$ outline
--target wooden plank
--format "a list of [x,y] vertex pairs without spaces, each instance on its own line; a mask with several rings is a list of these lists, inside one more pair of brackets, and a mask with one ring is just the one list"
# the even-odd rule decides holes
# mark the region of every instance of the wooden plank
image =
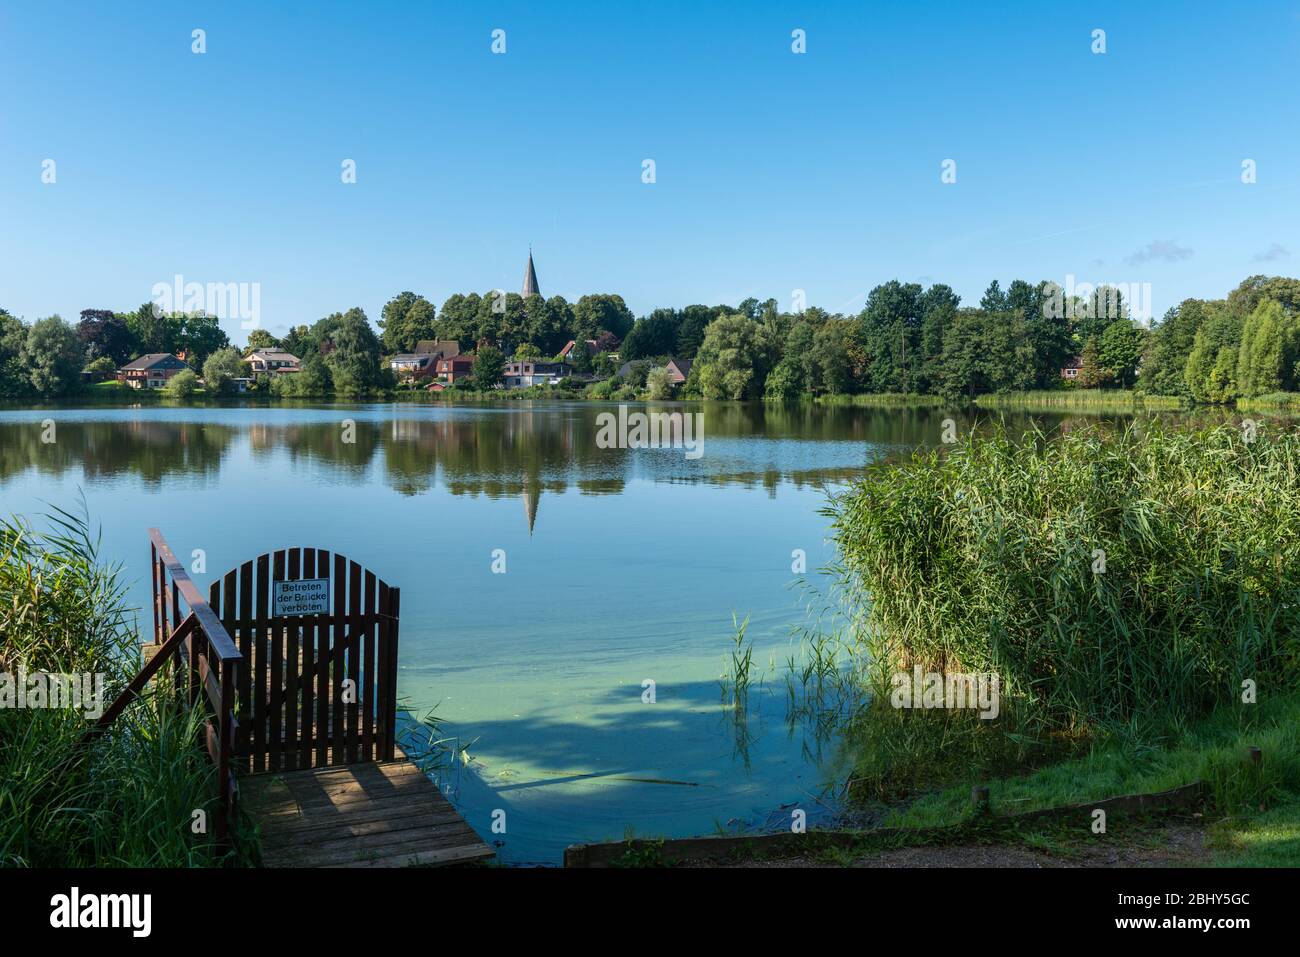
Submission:
[[[298,697],[300,693],[298,678],[300,668],[299,661],[298,624],[277,619],[273,627],[276,642],[283,644],[286,663],[284,670],[284,738],[281,748],[283,760],[282,767],[293,769],[299,767],[299,757],[297,744],[298,724]],[[272,564],[272,583],[285,580],[286,553],[281,550],[274,553]]]
[[376,760],[383,760],[387,741],[391,730],[391,722],[387,675],[390,667],[390,588],[381,580],[378,584],[378,607],[379,611],[376,686],[376,735],[375,756]]
[[364,867],[391,868],[405,866],[444,866],[485,861],[494,857],[496,853],[487,847],[462,846],[453,848],[439,848],[428,850],[412,848],[396,855],[348,863],[322,865],[328,867]]
[[267,730],[267,766],[269,770],[279,770],[282,766],[281,743],[282,739],[283,689],[283,648],[279,623],[272,627],[270,616],[270,554],[265,554],[256,558],[256,625],[260,651],[267,652],[269,669],[268,710],[269,726]]
[[253,772],[260,772],[266,769],[266,737],[267,663],[260,644],[260,635],[255,635],[253,625],[255,598],[253,591],[253,561],[241,564],[239,571],[239,625],[241,649],[251,649],[251,659],[249,650],[244,650],[244,655],[253,672],[251,684],[251,701],[252,739],[251,751]]
[[253,777],[244,783],[244,804],[258,824],[262,838],[263,863],[272,867],[396,866],[407,864],[448,864],[490,859],[495,853],[462,818],[431,781],[404,753],[398,760],[287,771]]
[[[369,761],[374,760],[374,715],[375,701],[374,688],[376,679],[375,672],[375,644],[376,624],[372,622],[365,629],[362,642],[363,654],[363,677],[361,686],[364,690],[361,705],[362,722],[360,760]],[[366,612],[373,613],[377,608],[377,578],[371,571],[365,573],[364,605]]]
[[347,626],[348,638],[345,650],[347,665],[347,675],[353,690],[352,701],[345,703],[346,745],[346,757],[349,764],[358,761],[358,747],[360,710],[358,704],[361,696],[360,647],[361,614],[365,611],[363,594],[361,590],[362,570],[359,564],[352,560],[349,564],[349,603],[351,616]]
[[191,612],[197,616],[199,626],[214,646],[218,658],[222,660],[229,658],[237,660],[240,655],[227,630],[201,595],[186,572],[156,528],[149,528],[149,535],[156,549],[164,570],[178,586],[181,594],[189,606]]
[[151,540],[150,546],[151,556],[151,602],[153,606],[153,643],[157,645],[161,644],[163,639],[160,631],[158,610],[159,590],[159,565],[156,546]]
[[[329,732],[329,714],[330,692],[328,659],[329,645],[329,627],[326,623],[328,619],[317,616],[315,630],[317,671],[316,678],[317,702],[316,725],[317,744],[314,764],[321,766],[328,763],[329,755],[328,746],[325,739]],[[316,578],[329,578],[330,552],[318,549]]]
[[390,593],[391,615],[389,645],[390,660],[387,674],[389,710],[389,732],[381,757],[385,760],[391,760],[395,757],[396,730],[397,675],[399,651],[400,588],[391,588]]
[[[238,712],[241,718],[237,744],[237,766],[246,772],[251,766],[249,760],[249,736],[253,719],[251,707],[250,678],[252,662],[249,635],[239,635],[237,639],[238,648],[246,666],[241,668],[237,677],[238,686],[237,690]],[[238,614],[236,570],[232,569],[224,576],[220,606],[222,610],[222,622],[227,634],[234,635],[237,629]]]
[[235,686],[237,682],[237,671],[242,670],[232,658],[221,661],[221,706],[219,710],[221,760],[218,765],[218,791],[222,809],[217,828],[218,840],[224,840],[234,813],[234,788],[235,740],[238,734],[233,718],[235,703]]
[[348,609],[346,588],[347,584],[347,561],[342,555],[334,554],[333,593],[333,643],[331,667],[331,684],[332,722],[331,733],[335,741],[344,741],[344,719],[345,709],[342,705],[342,685],[344,678],[344,656]]
[[426,822],[438,826],[455,824],[462,820],[454,809],[430,809],[404,799],[393,798],[386,801],[368,801],[352,806],[346,806],[333,815],[321,813],[308,813],[296,806],[288,812],[262,814],[259,818],[264,827],[262,841],[264,845],[292,843],[300,840],[324,839],[327,833],[347,831],[354,834],[367,833],[373,830],[393,830],[409,826],[409,822]]
[[[316,660],[316,627],[314,618],[300,618],[294,632],[302,632],[302,653],[289,659],[294,681],[301,686],[303,699],[302,722],[302,741],[299,746],[298,767],[312,767],[312,732],[312,704],[315,699],[312,694],[311,666]],[[303,549],[303,574],[316,578],[316,549]],[[295,635],[293,648],[298,648],[298,639]]]

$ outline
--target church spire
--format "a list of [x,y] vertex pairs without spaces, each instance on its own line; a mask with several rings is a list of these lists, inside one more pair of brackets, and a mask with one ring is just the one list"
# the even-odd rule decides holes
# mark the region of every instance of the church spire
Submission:
[[525,298],[531,295],[537,294],[540,295],[540,291],[535,270],[530,245],[529,253],[521,295]]

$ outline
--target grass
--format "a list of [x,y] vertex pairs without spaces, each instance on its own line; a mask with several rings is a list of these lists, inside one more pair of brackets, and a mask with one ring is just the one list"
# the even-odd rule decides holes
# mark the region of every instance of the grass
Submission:
[[[1166,430],[1153,419],[1118,429],[1085,425],[1051,437],[1035,431],[1015,439],[998,430],[944,450],[919,450],[901,464],[876,468],[828,507],[841,556],[836,571],[856,616],[845,625],[871,664],[865,680],[875,696],[846,723],[846,736],[855,766],[852,795],[876,801],[979,771],[997,774],[1042,765],[1112,740],[1130,751],[1153,746],[1235,698],[1248,678],[1267,696],[1295,686],[1300,661],[1300,436],[1269,430],[1248,444],[1231,425],[1197,431]],[[928,672],[994,673],[1000,678],[1001,715],[986,722],[970,711],[890,708],[890,677],[915,665]]]
[[[215,772],[198,743],[199,717],[182,712],[169,682],[160,680],[87,748],[75,748],[89,723],[84,710],[70,708],[0,708],[0,865],[48,867],[114,866],[165,867],[209,866],[255,857],[256,849],[242,845],[230,852],[217,848],[213,835],[216,806]],[[104,674],[106,707],[139,666],[137,641],[117,569],[100,563],[98,538],[92,536],[86,518],[55,509],[46,531],[38,532],[18,520],[0,521],[0,673]]]
[[818,404],[838,406],[892,407],[939,407],[953,404],[936,395],[901,393],[871,393],[869,394],[851,394],[817,395],[814,401]]
[[1177,410],[1187,407],[1187,403],[1178,397],[1146,395],[1127,390],[1113,389],[1084,389],[1064,388],[1060,389],[985,394],[976,398],[975,404],[987,408],[1010,409],[1065,409],[1113,411],[1158,410]]
[[[1227,705],[1203,720],[1163,739],[1137,744],[1115,740],[1092,748],[1085,755],[1020,775],[988,779],[976,774],[941,790],[922,795],[909,805],[887,812],[881,823],[893,827],[942,827],[961,823],[971,817],[969,787],[977,783],[989,785],[992,813],[1006,815],[1077,804],[1128,794],[1161,792],[1202,780],[1209,785],[1215,809],[1228,818],[1248,820],[1265,810],[1300,807],[1300,695],[1294,692],[1254,705]],[[1247,746],[1260,747],[1265,758],[1255,767],[1246,757]]]
[[1250,398],[1237,398],[1236,403],[1237,409],[1241,411],[1276,412],[1300,414],[1300,393],[1292,392],[1276,392]]

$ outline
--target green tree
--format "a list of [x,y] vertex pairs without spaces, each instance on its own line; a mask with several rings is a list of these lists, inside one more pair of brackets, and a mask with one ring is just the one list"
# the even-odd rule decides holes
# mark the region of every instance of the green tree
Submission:
[[137,344],[129,329],[125,318],[105,309],[83,309],[77,327],[78,337],[85,351],[85,358],[88,362],[104,355],[110,359],[116,368],[126,363],[134,355]]
[[1244,396],[1256,396],[1295,387],[1295,367],[1300,336],[1300,321],[1295,314],[1288,314],[1279,302],[1263,299],[1243,323],[1236,371],[1237,391]]
[[942,356],[945,331],[955,316],[960,304],[960,299],[949,286],[935,283],[923,294],[921,303],[922,315],[919,333],[919,346],[921,357],[920,375],[916,384],[916,392],[932,392],[938,390],[942,377]]
[[23,397],[31,391],[31,383],[24,368],[23,355],[27,340],[28,329],[24,323],[4,310],[0,308],[0,398],[11,399]]
[[1169,310],[1152,329],[1137,385],[1143,392],[1156,395],[1192,396],[1184,373],[1195,341],[1196,332],[1210,311],[1223,308],[1223,303],[1210,303],[1195,299],[1187,299]]
[[247,368],[241,357],[240,351],[232,347],[227,347],[218,350],[208,357],[203,366],[203,377],[206,390],[211,393],[229,393],[233,388],[233,380],[244,376]]
[[33,390],[43,398],[67,394],[80,384],[80,373],[83,366],[83,348],[74,328],[56,314],[34,323],[28,331],[21,357],[21,361]]
[[283,348],[281,342],[264,329],[257,328],[251,331],[248,336],[247,345],[243,353],[246,356],[255,350],[262,349]]
[[145,354],[168,353],[176,353],[181,347],[183,324],[183,317],[172,314],[164,314],[151,303],[144,303],[133,313],[127,314],[124,318],[133,341],[135,354],[132,358]]
[[681,320],[676,333],[676,341],[677,357],[682,358],[695,359],[708,325],[722,313],[722,307],[712,308],[697,304],[685,307],[680,314]]
[[627,336],[633,325],[634,318],[621,296],[613,294],[592,294],[583,296],[573,305],[574,327],[571,332],[571,337],[577,340],[596,338],[600,330],[607,330],[621,339]]
[[707,398],[722,399],[741,399],[762,397],[764,384],[777,350],[768,333],[759,322],[736,313],[720,317],[710,324],[691,371],[691,378],[697,380],[699,392]]
[[1242,327],[1242,320],[1225,308],[1212,310],[1197,329],[1184,371],[1185,380],[1193,398],[1201,402],[1223,403],[1237,396],[1236,371]]
[[1123,388],[1129,388],[1134,384],[1138,365],[1141,361],[1146,344],[1147,331],[1125,318],[1120,318],[1108,325],[1098,341],[1098,352],[1099,362],[1107,377]]
[[865,385],[868,392],[916,392],[920,382],[924,356],[921,346],[922,288],[919,284],[905,284],[892,280],[871,290],[859,321],[859,339],[868,359]]
[[384,305],[378,325],[382,331],[381,339],[384,350],[389,353],[411,353],[419,341],[436,338],[436,308],[425,298],[408,290],[396,295]]
[[198,377],[192,369],[184,369],[169,378],[163,390],[166,395],[175,398],[187,398],[195,394],[198,389]]
[[857,334],[856,322],[845,320],[832,320],[824,323],[814,331],[811,352],[812,368],[808,376],[810,388],[832,395],[848,394],[854,392],[860,384],[855,376],[850,353]]
[[637,320],[621,344],[620,354],[626,359],[634,359],[677,355],[677,332],[681,319],[673,309],[656,309],[649,317]]
[[186,353],[186,361],[193,369],[201,369],[207,358],[216,351],[230,345],[228,336],[220,327],[218,318],[201,313],[179,316],[180,328],[179,345]]
[[652,400],[662,400],[670,398],[674,391],[674,386],[671,380],[670,374],[666,366],[652,368],[648,374],[646,383],[647,397]]
[[444,302],[438,313],[437,333],[436,339],[457,339],[463,348],[471,345],[475,340],[478,321],[477,317],[481,304],[480,296],[475,293],[465,295],[457,293],[451,296]]
[[558,295],[546,300],[539,295],[530,297],[523,304],[522,340],[538,350],[537,355],[551,356],[557,354],[569,338],[569,331],[574,325],[572,308],[564,298]]
[[1059,287],[1046,281],[1034,286],[1018,278],[1009,285],[1006,297],[1009,310],[1023,318],[1034,357],[1034,373],[1033,386],[1042,389],[1056,388],[1060,382],[1060,371],[1077,352],[1063,308],[1059,308]]
[[1081,354],[1081,362],[1077,380],[1078,385],[1083,388],[1095,388],[1101,386],[1106,379],[1106,371],[1102,365],[1097,337],[1093,336],[1088,338],[1085,342]]
[[793,400],[798,398],[805,392],[805,379],[801,364],[788,354],[777,363],[767,378],[765,385],[765,398],[772,400]]
[[325,359],[336,395],[356,395],[372,392],[386,384],[380,364],[381,345],[361,307],[354,307],[345,313],[335,313],[321,321],[328,335],[323,341],[328,343]]
[[490,344],[485,344],[478,349],[473,367],[472,378],[474,387],[480,391],[486,391],[494,388],[501,384],[504,379],[505,359],[500,349]]
[[1244,280],[1227,296],[1227,308],[1236,314],[1243,317],[1252,314],[1264,300],[1271,300],[1280,304],[1288,312],[1300,312],[1300,279],[1255,275]]
[[271,394],[278,397],[316,397],[330,395],[333,391],[333,385],[329,368],[324,360],[317,354],[313,353],[303,360],[300,372],[273,376],[270,381]]
[[950,398],[972,398],[983,393],[1022,390],[1033,382],[1034,371],[1032,345],[1028,341],[1024,317],[1014,312],[987,312],[981,309],[959,309],[946,329],[941,363],[940,394]]

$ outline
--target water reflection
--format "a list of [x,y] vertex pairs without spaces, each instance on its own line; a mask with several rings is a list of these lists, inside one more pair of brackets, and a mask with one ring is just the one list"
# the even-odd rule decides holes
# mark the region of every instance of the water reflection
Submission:
[[[569,403],[535,406],[530,403],[502,407],[304,406],[289,418],[258,408],[128,409],[0,412],[0,486],[27,472],[58,479],[78,470],[87,485],[133,476],[150,488],[187,480],[216,481],[231,457],[245,453],[256,461],[282,456],[290,467],[323,472],[335,483],[361,485],[378,479],[404,496],[422,495],[440,484],[454,495],[521,498],[529,526],[534,526],[543,495],[575,488],[584,495],[620,494],[628,481],[639,477],[660,482],[703,482],[765,489],[772,496],[783,481],[800,487],[845,479],[857,473],[870,459],[939,435],[940,421],[951,414],[938,409],[861,409],[726,403],[705,407],[704,457],[689,461],[679,449],[631,450],[598,448],[596,415],[614,406]],[[54,420],[55,441],[43,441],[43,421]],[[655,408],[680,409],[682,405],[664,404]]]

